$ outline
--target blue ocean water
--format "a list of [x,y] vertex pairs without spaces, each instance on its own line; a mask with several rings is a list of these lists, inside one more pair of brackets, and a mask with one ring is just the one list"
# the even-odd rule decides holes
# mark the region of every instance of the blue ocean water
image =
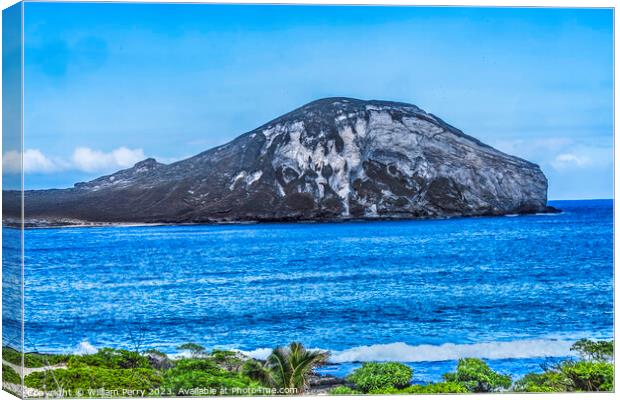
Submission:
[[297,340],[309,347],[330,350],[337,365],[328,365],[322,371],[342,375],[366,360],[396,360],[413,364],[417,381],[431,381],[454,367],[459,356],[486,357],[494,368],[516,375],[539,368],[539,364],[570,356],[570,342],[583,337],[604,338],[613,337],[613,202],[609,200],[551,202],[564,212],[560,214],[387,222],[194,226],[120,227],[33,229],[25,232],[25,322],[27,351],[68,352],[106,346],[152,348],[175,353],[177,345],[192,341],[206,346],[242,350],[260,358],[271,348]]

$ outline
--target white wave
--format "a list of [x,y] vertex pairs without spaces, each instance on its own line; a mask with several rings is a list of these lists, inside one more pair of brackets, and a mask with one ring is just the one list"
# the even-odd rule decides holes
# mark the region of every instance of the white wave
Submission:
[[[569,349],[575,340],[532,339],[503,342],[492,342],[473,344],[459,344],[447,343],[440,345],[410,345],[402,342],[356,347],[340,351],[330,351],[329,361],[335,363],[383,361],[410,362],[423,362],[457,360],[461,358],[510,359],[556,357],[567,357],[575,354]],[[264,360],[271,354],[272,348],[259,348],[251,351],[240,351],[245,355],[255,359]]]
[[[272,352],[274,350],[271,348],[257,348],[257,349],[250,351],[237,350],[233,350],[233,351],[237,351],[251,358],[253,358],[259,360],[266,360]],[[325,351],[324,349],[316,348],[312,348],[307,350],[311,351]]]
[[270,354],[271,354],[272,350],[271,348],[260,348],[250,351],[239,351],[243,354],[251,358],[253,358],[259,360],[266,360]]
[[86,340],[84,340],[77,345],[74,351],[74,354],[79,355],[83,355],[94,354],[98,351],[96,347],[91,344]]
[[335,363],[354,362],[385,361],[410,362],[455,360],[469,357],[493,359],[563,357],[572,355],[570,348],[575,341],[534,339],[536,340],[521,340],[506,342],[493,342],[473,344],[458,344],[448,343],[440,345],[419,345],[413,346],[402,342],[355,347],[347,350],[331,352],[330,361]]

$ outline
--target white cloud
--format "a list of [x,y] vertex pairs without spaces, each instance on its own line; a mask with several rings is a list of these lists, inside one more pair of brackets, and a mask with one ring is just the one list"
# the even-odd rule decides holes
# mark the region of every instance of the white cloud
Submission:
[[[57,163],[47,157],[38,149],[26,149],[23,154],[23,167],[25,173],[40,172],[49,173],[61,169]],[[3,156],[3,167],[6,172],[11,173],[19,173],[21,168],[22,162],[19,151],[12,150],[7,152]]]
[[12,150],[13,151],[8,151],[4,154],[2,158],[3,172],[6,173],[19,173],[21,169],[21,160],[20,153],[16,151]]
[[600,168],[605,168],[613,165],[613,150],[611,144],[600,142],[598,143],[594,141],[586,142],[561,137],[557,138],[534,139],[530,140],[517,139],[510,141],[503,141],[494,143],[495,147],[509,154],[515,155],[536,163],[544,167],[551,168],[557,171],[563,171],[571,169]]
[[52,172],[57,170],[61,167],[57,163],[46,157],[40,150],[36,149],[27,149],[24,153],[24,173],[33,172]]
[[132,166],[137,162],[146,158],[142,149],[130,149],[125,147],[121,147],[108,153],[86,147],[79,147],[74,150],[72,157],[72,163],[76,169],[87,172],[92,172],[108,170],[114,168],[127,168]]
[[581,167],[589,165],[591,161],[589,157],[585,155],[577,155],[569,153],[564,153],[557,155],[553,161],[551,161],[551,165],[555,168],[559,170],[568,168],[573,167]]
[[[78,147],[74,151],[70,159],[54,158],[46,156],[43,152],[38,149],[26,149],[23,154],[23,167],[24,173],[41,173],[45,174],[61,171],[102,172],[112,172],[119,169],[128,168],[140,161],[146,158],[143,149],[130,149],[126,147],[120,147],[110,152],[105,152],[85,147]],[[3,154],[3,168],[6,173],[19,173],[21,168],[21,157],[18,151],[11,150]]]

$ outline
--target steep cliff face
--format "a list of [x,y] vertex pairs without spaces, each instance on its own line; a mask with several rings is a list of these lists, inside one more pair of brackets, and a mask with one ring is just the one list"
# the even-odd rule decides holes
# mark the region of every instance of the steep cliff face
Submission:
[[467,135],[414,105],[383,101],[364,101],[347,98],[327,98],[310,103],[237,138],[232,142],[167,166],[149,158],[128,169],[62,190],[27,191],[25,195],[25,216],[33,223],[110,222],[165,222],[188,223],[240,221],[277,221],[468,216],[547,212],[547,180],[537,165],[503,153]]

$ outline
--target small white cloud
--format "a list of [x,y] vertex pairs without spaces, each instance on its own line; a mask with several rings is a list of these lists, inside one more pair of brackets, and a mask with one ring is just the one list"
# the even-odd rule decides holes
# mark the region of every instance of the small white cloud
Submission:
[[515,155],[536,163],[544,167],[551,168],[557,171],[564,171],[568,169],[583,168],[607,168],[613,164],[613,150],[610,144],[595,141],[587,142],[579,141],[567,138],[558,137],[560,138],[550,138],[532,139],[528,140],[520,139],[496,142],[495,146],[506,153]]
[[132,166],[136,163],[146,158],[142,149],[131,149],[124,147],[119,148],[107,153],[98,150],[94,150],[87,147],[76,148],[72,156],[72,163],[76,169],[86,172],[92,172],[110,170],[116,168],[127,168]]
[[582,155],[577,155],[569,153],[563,153],[558,155],[557,155],[553,161],[551,161],[551,165],[555,168],[559,170],[564,169],[571,167],[580,167],[587,166],[590,162],[590,158],[586,156]]

